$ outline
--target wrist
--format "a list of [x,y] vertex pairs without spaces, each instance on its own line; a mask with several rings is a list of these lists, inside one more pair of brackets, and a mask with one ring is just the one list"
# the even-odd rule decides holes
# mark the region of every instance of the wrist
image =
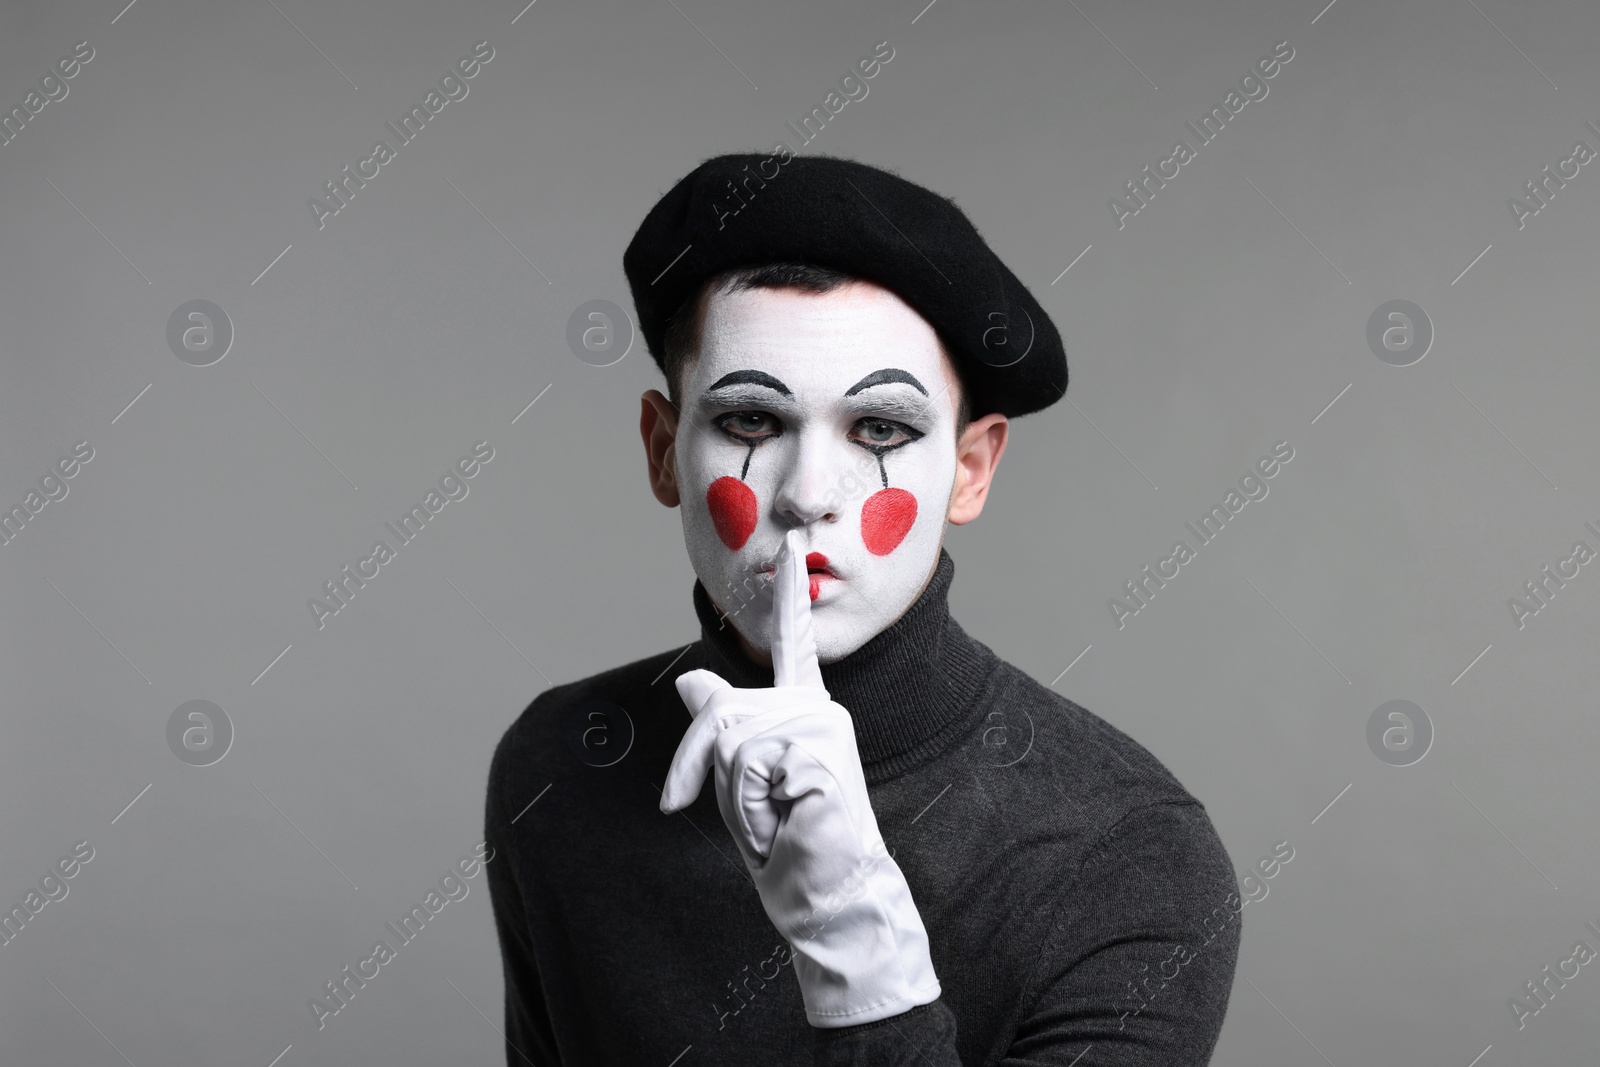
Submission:
[[932,963],[927,933],[899,867],[885,853],[852,891],[844,890],[825,899],[822,905],[785,932],[794,954],[794,964],[809,1024],[820,1029],[853,1026],[885,1019],[937,999],[941,988]]
[[[938,1000],[941,995],[941,985],[929,966],[928,971],[928,984],[915,988],[898,989],[900,974],[892,975],[889,984],[897,987],[895,991],[864,1003],[850,995],[849,989],[801,982],[802,998],[808,1024],[815,1029],[832,1030],[861,1027],[882,1022]],[[796,969],[800,972],[804,957],[796,953]]]

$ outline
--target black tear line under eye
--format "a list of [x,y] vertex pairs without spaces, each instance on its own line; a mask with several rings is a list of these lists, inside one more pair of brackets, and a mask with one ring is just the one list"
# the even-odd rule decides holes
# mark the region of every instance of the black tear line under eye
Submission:
[[888,488],[888,482],[883,457],[888,454],[920,439],[924,434],[902,424],[896,424],[911,437],[907,440],[891,446],[877,446],[859,441],[853,442],[871,452],[875,457],[879,467],[883,488]]
[[[887,475],[883,460],[884,456],[922,438],[925,434],[903,424],[895,423],[899,428],[908,435],[908,440],[889,446],[874,445],[859,441],[853,442],[873,454],[878,464],[883,487],[888,488]],[[777,434],[771,434],[756,438],[745,437],[728,431],[722,421],[717,421],[717,427],[729,437],[747,446],[747,454],[741,469],[740,480],[745,481],[755,448]]]
[[726,428],[726,421],[744,413],[740,412],[732,412],[713,421],[718,430],[731,439],[745,445],[747,449],[747,454],[739,476],[741,481],[745,480],[755,448],[766,440],[779,435],[775,433],[753,438],[734,433]]

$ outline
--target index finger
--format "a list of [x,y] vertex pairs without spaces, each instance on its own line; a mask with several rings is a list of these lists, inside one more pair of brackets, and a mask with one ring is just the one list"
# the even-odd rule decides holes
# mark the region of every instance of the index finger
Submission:
[[823,687],[813,628],[808,576],[803,551],[802,536],[797,529],[786,532],[784,548],[780,552],[774,575],[774,603],[771,652],[775,687],[804,686]]

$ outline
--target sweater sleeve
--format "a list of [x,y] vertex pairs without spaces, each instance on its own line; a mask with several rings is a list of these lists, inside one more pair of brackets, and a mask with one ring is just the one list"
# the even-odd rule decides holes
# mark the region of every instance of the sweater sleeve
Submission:
[[[1239,944],[1239,900],[1230,861],[1202,806],[1191,801],[1155,803],[1133,811],[1104,834],[1057,901],[1055,918],[1041,948],[1029,994],[1020,1006],[1016,1031],[998,1067],[1070,1067],[1203,1067],[1209,1062],[1228,1005]],[[871,1067],[918,1064],[927,1067],[959,1067],[956,1018],[942,999],[878,1023],[814,1033],[816,1067]]]
[[499,802],[504,785],[499,771],[509,733],[492,760],[486,801],[485,838],[494,849],[498,862],[487,863],[488,887],[502,959],[504,982],[504,1024],[505,1054],[508,1067],[557,1067],[561,1062],[547,1010],[543,982],[532,947],[521,892],[516,880],[517,859],[511,846],[512,833]]

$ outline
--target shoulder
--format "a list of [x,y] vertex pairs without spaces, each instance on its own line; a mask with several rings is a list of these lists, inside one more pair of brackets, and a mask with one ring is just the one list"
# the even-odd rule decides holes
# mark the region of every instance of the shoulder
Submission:
[[609,726],[606,716],[626,716],[629,731],[642,724],[638,719],[652,716],[658,705],[682,709],[676,689],[666,675],[673,664],[694,654],[679,646],[599,673],[548,688],[536,696],[505,730],[491,758],[488,789],[491,807],[513,774],[551,763],[552,755],[568,742],[566,736],[576,725],[578,734],[597,722]]
[[1086,913],[1101,908],[1118,923],[1132,915],[1159,916],[1185,924],[1221,927],[1239,911],[1233,863],[1205,807],[1148,748],[1095,713],[1002,661],[1000,689],[994,706],[1010,717],[1020,710],[1033,717],[1034,749],[1015,769],[1038,757],[1030,779],[1017,779],[1018,788],[1055,799],[1039,816],[1053,828],[1083,829],[1067,838],[1074,843],[1059,874],[1066,886],[1091,887],[1098,904],[1082,907]]
[[1127,810],[1160,802],[1199,803],[1158,757],[1138,741],[1102,717],[1002,660],[996,673],[997,693],[994,708],[1007,717],[1022,714],[1048,761],[1080,782],[1083,788],[1098,793],[1103,800],[1115,796]]
[[983,739],[1000,744],[979,744],[968,750],[988,765],[1009,768],[1004,775],[985,775],[985,781],[1009,794],[1009,811],[1024,812],[1047,837],[1070,842],[1078,864],[1106,851],[1149,850],[1152,861],[1172,872],[1205,870],[1209,881],[1232,865],[1204,806],[1150,749],[1097,714],[1002,660],[996,672],[994,696],[987,712]]

